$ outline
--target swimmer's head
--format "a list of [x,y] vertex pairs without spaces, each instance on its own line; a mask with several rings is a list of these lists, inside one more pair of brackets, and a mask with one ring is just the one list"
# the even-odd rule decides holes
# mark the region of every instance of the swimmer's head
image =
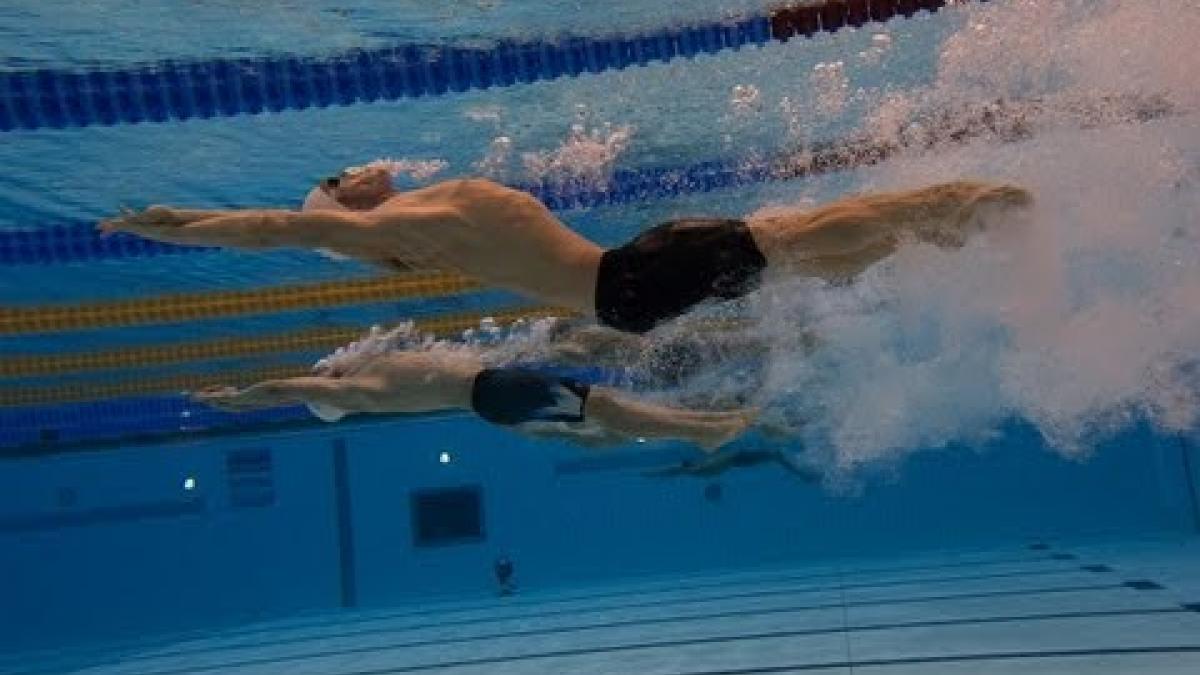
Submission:
[[396,193],[392,180],[394,172],[384,165],[370,164],[365,166],[348,168],[337,175],[323,179],[309,192],[304,201],[304,210],[351,210],[362,211],[374,209]]
[[[346,211],[351,210],[341,204],[328,192],[320,184],[310,190],[303,202],[302,211]],[[327,248],[316,248],[318,252],[324,256],[333,260],[342,261],[350,259],[348,256]]]
[[303,202],[302,211],[345,211],[349,210],[347,207],[343,206],[331,195],[323,189],[320,184],[310,190]]

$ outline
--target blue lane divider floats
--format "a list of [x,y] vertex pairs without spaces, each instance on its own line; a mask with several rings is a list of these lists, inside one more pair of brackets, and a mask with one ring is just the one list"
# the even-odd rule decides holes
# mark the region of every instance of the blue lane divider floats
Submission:
[[247,428],[308,420],[312,417],[302,405],[233,414],[213,409],[191,401],[182,395],[115,399],[103,401],[35,407],[0,408],[0,449],[18,451],[7,455],[44,454],[59,446],[83,443],[95,443],[147,436],[196,434],[234,428]]
[[115,259],[154,257],[158,255],[211,250],[211,247],[187,247],[153,241],[125,233],[117,233],[107,236],[100,236],[96,229],[96,222],[76,220],[39,228],[0,231],[0,265],[50,264]]
[[0,131],[79,127],[221,117],[413,98],[556,79],[714,53],[799,36],[809,37],[925,11],[936,12],[952,0],[828,0],[824,3],[782,7],[760,16],[651,31],[639,34],[524,41],[499,40],[489,48],[431,44],[404,44],[378,49],[357,50],[329,57],[285,56],[162,62],[123,69],[81,72],[48,69],[0,73]]
[[409,44],[373,50],[359,50],[330,57],[281,56],[147,64],[124,70],[81,72],[50,70],[0,73],[0,131],[126,124],[232,116],[403,99],[506,86],[598,72],[764,43],[770,39],[768,18],[758,17],[735,22],[668,29],[638,36],[572,37],[557,42],[499,40],[490,49],[431,44]]

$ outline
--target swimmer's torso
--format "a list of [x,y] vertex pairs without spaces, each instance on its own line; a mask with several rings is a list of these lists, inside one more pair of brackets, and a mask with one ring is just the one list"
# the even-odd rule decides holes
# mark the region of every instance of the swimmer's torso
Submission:
[[[595,283],[595,269],[602,251],[598,246],[563,226],[543,204],[526,192],[510,189],[491,181],[479,179],[450,180],[422,189],[397,194],[370,212],[386,232],[379,231],[378,246],[352,253],[378,263],[386,260],[405,268],[466,270],[487,283],[521,291],[534,291],[545,298],[547,289],[557,289],[560,302],[576,307],[583,300],[589,310]],[[404,220],[404,211],[415,207],[450,207],[458,216],[413,222]],[[388,213],[395,213],[397,218],[389,223]]]
[[355,378],[376,379],[386,393],[378,403],[383,411],[421,410],[433,407],[469,407],[473,380],[483,366],[477,357],[467,353],[430,351],[426,352],[399,352],[372,357],[352,370]]

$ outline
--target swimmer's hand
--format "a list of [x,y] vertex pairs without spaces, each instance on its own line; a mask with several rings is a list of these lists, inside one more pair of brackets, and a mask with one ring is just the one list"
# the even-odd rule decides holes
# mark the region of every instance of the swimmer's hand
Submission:
[[254,387],[243,389],[226,385],[214,385],[197,392],[190,393],[192,399],[226,412],[239,412],[252,410],[272,405],[276,402],[266,398]]
[[104,234],[111,234],[117,232],[127,232],[151,238],[156,238],[156,234],[160,234],[187,224],[189,220],[183,212],[167,206],[156,205],[139,212],[124,207],[117,217],[101,221],[97,228]]

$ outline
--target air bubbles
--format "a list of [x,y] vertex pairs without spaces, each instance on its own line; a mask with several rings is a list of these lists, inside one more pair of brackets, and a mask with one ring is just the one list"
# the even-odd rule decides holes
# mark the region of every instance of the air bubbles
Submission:
[[499,106],[474,106],[466,109],[463,113],[464,116],[471,120],[476,122],[499,123],[503,116],[504,109]]
[[480,175],[496,179],[503,179],[509,174],[513,153],[513,141],[509,136],[501,135],[492,139],[482,159],[475,163],[475,168]]
[[809,79],[810,86],[813,92],[814,106],[817,112],[830,117],[840,114],[844,108],[848,98],[849,82],[845,72],[845,65],[843,61],[826,62],[819,63],[814,67]]
[[493,341],[503,338],[504,330],[494,317],[487,316],[480,319],[479,328],[479,332],[487,339]]
[[888,33],[877,33],[872,36],[870,47],[858,53],[859,58],[864,64],[873,66],[881,63],[885,56],[893,48],[893,39]]
[[753,85],[745,84],[740,84],[733,87],[730,100],[730,104],[735,113],[739,113],[743,114],[758,111],[761,107],[761,95],[759,89]]
[[[568,135],[558,147],[552,150],[522,154],[522,160],[526,172],[533,181],[581,181],[595,188],[602,188],[607,186],[617,159],[628,148],[633,132],[633,127],[626,125],[615,125],[606,122],[589,128],[582,120],[571,125]],[[576,114],[586,116],[586,108],[579,106]]]
[[[1029,2],[982,5],[933,50],[937,60],[931,82],[906,86],[896,81],[875,103],[861,131],[876,141],[920,150],[860,172],[850,190],[892,191],[968,178],[1020,184],[1036,194],[1033,210],[1019,214],[980,214],[984,231],[953,252],[929,246],[905,246],[845,286],[793,283],[765,287],[760,329],[775,346],[805,325],[821,342],[812,352],[775,347],[768,363],[771,417],[781,409],[806,422],[796,432],[830,472],[861,475],[860,468],[889,466],[916,449],[989,442],[1012,418],[1026,420],[1057,452],[1085,457],[1097,442],[1138,420],[1167,433],[1193,429],[1200,418],[1200,375],[1193,356],[1200,352],[1200,261],[1192,254],[1200,237],[1200,181],[1181,179],[1200,153],[1196,135],[1185,119],[1163,118],[1141,125],[1157,99],[1181,110],[1200,100],[1186,36],[1200,32],[1200,13],[1178,12],[1179,1],[1113,2],[1105,11],[1079,14],[1078,3]],[[835,111],[846,72],[835,63],[821,63],[809,73],[814,97],[786,101],[786,112]],[[1022,143],[955,143],[952,152],[927,152],[936,141],[958,131]],[[890,37],[872,36],[867,52],[897,48]]]

